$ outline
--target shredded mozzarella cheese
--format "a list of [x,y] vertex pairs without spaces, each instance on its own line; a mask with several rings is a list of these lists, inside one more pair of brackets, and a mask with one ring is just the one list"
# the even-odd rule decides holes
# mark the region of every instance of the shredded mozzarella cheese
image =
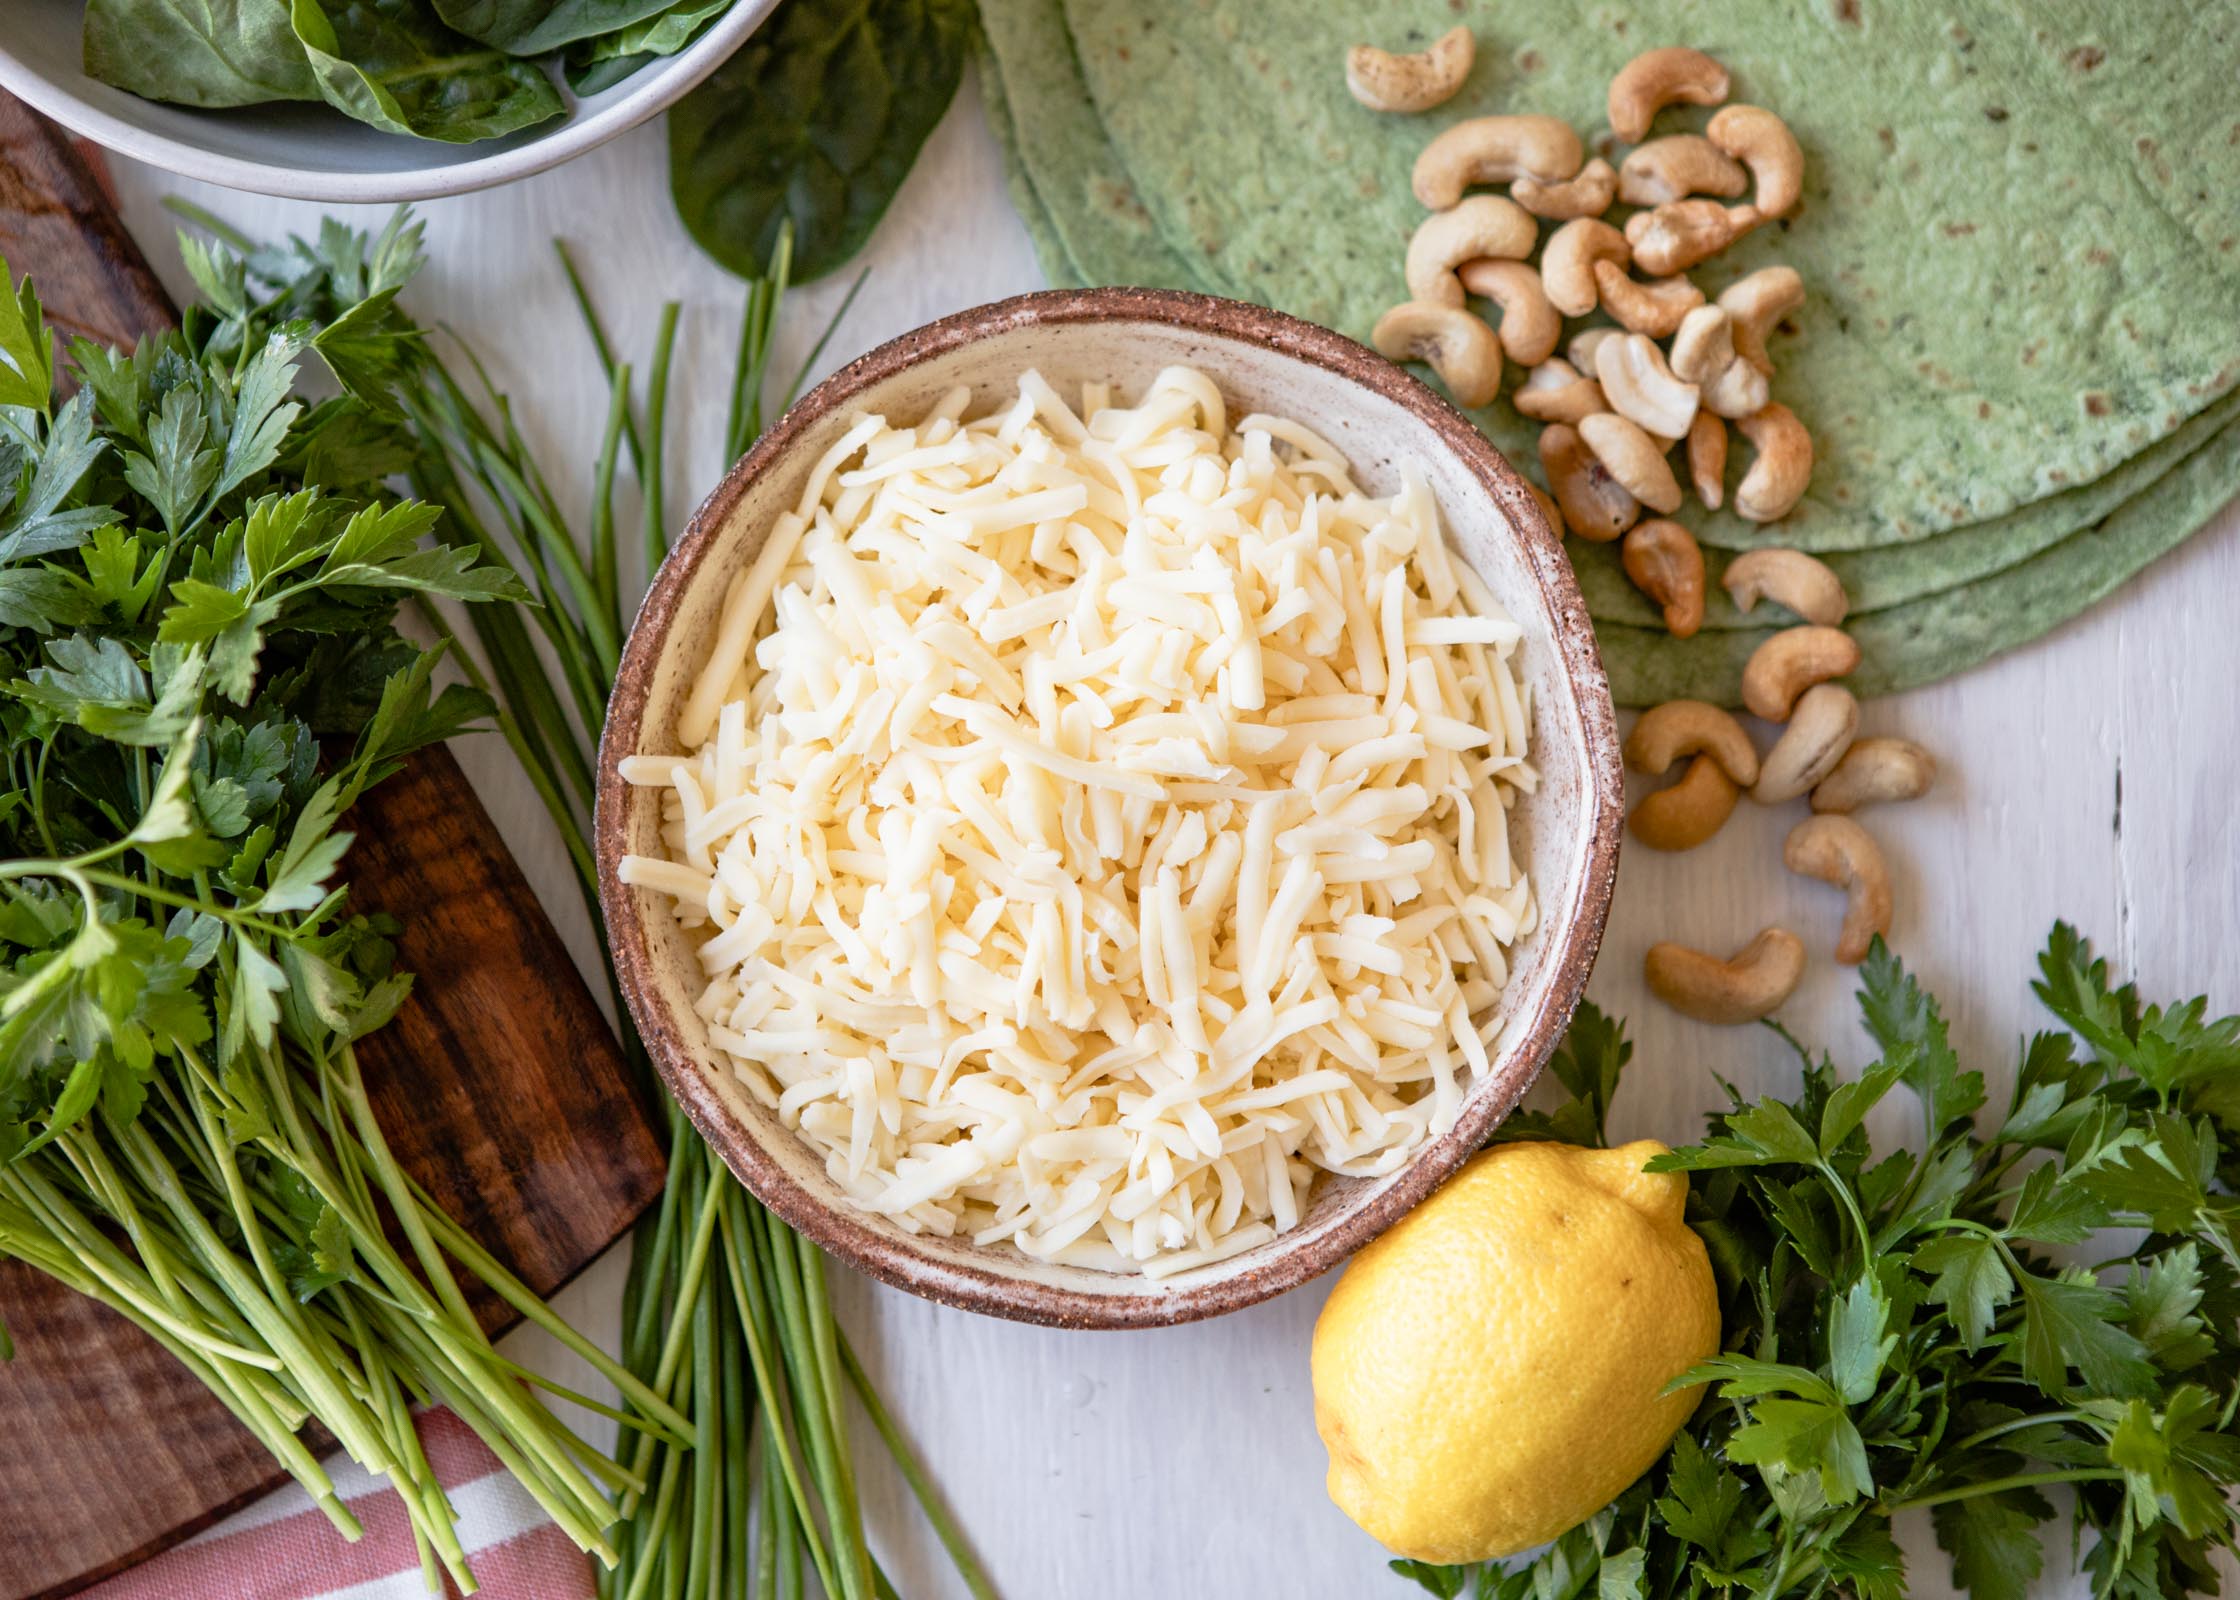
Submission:
[[1363,494],[1332,446],[1299,424],[1254,414],[1229,425],[1218,389],[1198,372],[1170,368],[1129,408],[1092,386],[1079,413],[1031,371],[1008,408],[971,422],[960,390],[911,428],[864,416],[826,454],[761,555],[736,579],[676,732],[685,754],[628,757],[624,776],[664,791],[663,857],[625,857],[622,880],[672,897],[706,974],[697,1012],[747,1088],[822,1154],[829,1176],[855,1203],[910,1230],[1006,1242],[1032,1257],[1163,1276],[1235,1255],[1298,1225],[1316,1174],[1385,1175],[1453,1122],[1470,1083],[1490,1069],[1478,1023],[1507,981],[1507,947],[1534,927],[1532,890],[1509,848],[1509,810],[1537,781],[1526,757],[1527,689],[1512,669],[1522,632],[1444,544],[1433,495],[1412,475],[1390,500]]

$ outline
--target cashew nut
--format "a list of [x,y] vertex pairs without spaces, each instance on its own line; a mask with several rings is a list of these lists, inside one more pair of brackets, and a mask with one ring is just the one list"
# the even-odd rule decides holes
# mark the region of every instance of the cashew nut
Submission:
[[1549,300],[1567,316],[1585,316],[1596,308],[1598,289],[1591,267],[1598,260],[1609,260],[1623,267],[1631,261],[1631,252],[1623,234],[1609,224],[1593,218],[1578,218],[1564,224],[1549,237],[1542,253],[1541,270]]
[[1423,205],[1435,211],[1451,208],[1469,186],[1508,183],[1526,175],[1543,182],[1561,182],[1579,172],[1585,151],[1575,130],[1558,118],[1542,115],[1496,115],[1468,119],[1446,128],[1419,154],[1412,173],[1412,190]]
[[1713,116],[1706,129],[1706,136],[1720,151],[1745,165],[1752,175],[1752,205],[1760,218],[1770,220],[1786,215],[1800,200],[1804,157],[1789,127],[1777,115],[1753,105],[1728,105]]
[[1662,851],[1686,851],[1697,847],[1716,834],[1735,808],[1741,790],[1712,757],[1695,757],[1679,781],[1645,796],[1637,803],[1629,819],[1629,828],[1645,846]]
[[1625,763],[1651,776],[1661,775],[1682,756],[1709,755],[1736,784],[1747,787],[1758,782],[1760,761],[1747,732],[1730,713],[1706,702],[1686,699],[1662,703],[1641,713],[1623,745]]
[[1720,580],[1739,611],[1749,613],[1761,597],[1773,600],[1805,621],[1829,627],[1839,626],[1847,614],[1848,600],[1840,579],[1828,565],[1803,551],[1781,548],[1750,550],[1731,559]]
[[1787,721],[1800,695],[1810,687],[1855,671],[1861,655],[1857,641],[1833,626],[1809,624],[1779,631],[1759,645],[1746,663],[1741,679],[1743,703],[1751,712],[1770,721]]
[[1560,338],[1562,318],[1547,298],[1538,272],[1518,259],[1479,258],[1462,263],[1457,274],[1463,290],[1498,304],[1502,312],[1497,331],[1506,354],[1522,366],[1535,366],[1550,359]]
[[1346,81],[1353,98],[1368,109],[1385,112],[1422,112],[1444,103],[1458,91],[1472,68],[1475,52],[1475,39],[1468,25],[1457,25],[1423,51],[1399,55],[1367,44],[1352,46],[1346,57]]
[[1605,325],[1582,329],[1573,335],[1566,349],[1566,354],[1571,363],[1583,372],[1591,374],[1599,371],[1599,348],[1607,341],[1621,336],[1624,330]]
[[1763,408],[1771,395],[1769,376],[1740,358],[1735,348],[1731,315],[1718,306],[1698,306],[1686,313],[1674,336],[1671,355],[1672,369],[1679,377],[1700,387],[1703,405],[1723,417],[1743,417]]
[[1390,360],[1420,359],[1433,369],[1459,406],[1474,407],[1490,403],[1498,392],[1503,362],[1500,343],[1490,326],[1466,310],[1411,301],[1392,308],[1379,319],[1372,333],[1372,345]]
[[1601,466],[1633,497],[1652,510],[1668,515],[1679,509],[1683,496],[1662,446],[1637,424],[1615,413],[1606,412],[1587,417],[1577,425],[1580,436]]
[[1728,312],[1733,325],[1733,341],[1742,358],[1770,377],[1773,370],[1765,340],[1779,319],[1803,304],[1804,288],[1800,274],[1786,265],[1763,268],[1737,281],[1721,293],[1716,304]]
[[1782,856],[1789,871],[1846,889],[1847,906],[1835,954],[1839,962],[1855,965],[1866,958],[1876,935],[1888,936],[1893,910],[1889,872],[1880,848],[1866,830],[1846,816],[1819,815],[1799,823],[1787,836]]
[[1552,358],[1533,367],[1525,383],[1512,393],[1512,403],[1523,416],[1546,423],[1576,424],[1587,416],[1609,409],[1597,379],[1582,376],[1570,362]]
[[1705,301],[1702,292],[1684,276],[1644,283],[1634,279],[1610,261],[1596,261],[1593,270],[1602,306],[1621,324],[1635,333],[1661,338],[1674,332],[1683,317]]
[[1814,446],[1810,434],[1787,406],[1773,401],[1735,423],[1754,448],[1757,455],[1735,490],[1734,508],[1739,517],[1758,522],[1773,522],[1788,514],[1805,492],[1814,464]]
[[1624,235],[1633,252],[1635,264],[1655,277],[1677,274],[1720,252],[1759,224],[1761,217],[1751,205],[1727,206],[1711,199],[1686,199],[1666,203],[1627,219]]
[[1628,578],[1652,600],[1660,605],[1666,627],[1675,638],[1690,638],[1700,629],[1704,614],[1705,583],[1703,554],[1695,538],[1680,524],[1662,517],[1640,522],[1625,535],[1620,559]]
[[1727,427],[1721,417],[1707,409],[1700,409],[1686,434],[1686,457],[1692,486],[1707,509],[1717,510],[1724,500],[1724,478],[1728,447]]
[[1808,690],[1798,701],[1788,726],[1761,762],[1760,777],[1751,790],[1752,798],[1762,804],[1778,804],[1808,792],[1840,762],[1856,735],[1859,711],[1855,697],[1838,685],[1822,683]]
[[1537,242],[1538,225],[1531,216],[1513,202],[1498,195],[1475,195],[1425,219],[1412,236],[1406,256],[1405,273],[1411,299],[1427,304],[1456,307],[1464,305],[1464,289],[1454,270],[1465,261],[1481,258],[1524,258]]
[[1628,205],[1650,207],[1694,196],[1710,196],[1729,199],[1740,197],[1749,187],[1749,177],[1743,166],[1698,134],[1681,134],[1654,139],[1629,152],[1620,163],[1617,175],[1617,199]]
[[1743,949],[1725,961],[1673,942],[1659,942],[1651,947],[1645,959],[1645,978],[1652,992],[1671,1007],[1701,1022],[1734,1026],[1762,1019],[1788,998],[1802,979],[1806,957],[1801,939],[1776,925],[1763,930]]
[[1617,174],[1607,161],[1598,156],[1589,160],[1573,178],[1560,183],[1547,183],[1528,176],[1517,179],[1511,186],[1511,197],[1528,211],[1539,217],[1565,221],[1581,217],[1598,217],[1610,207],[1615,193]]
[[1597,375],[1612,410],[1662,439],[1678,439],[1687,433],[1697,412],[1698,398],[1694,385],[1681,381],[1666,364],[1662,351],[1644,334],[1635,332],[1601,341],[1596,350]]
[[1935,781],[1936,759],[1919,745],[1902,738],[1883,736],[1857,740],[1830,774],[1812,791],[1811,808],[1817,813],[1849,813],[1865,805],[1910,800],[1925,794]]
[[1556,424],[1543,428],[1536,442],[1543,472],[1558,503],[1563,522],[1570,532],[1590,542],[1605,543],[1617,538],[1639,518],[1640,504],[1589,451],[1577,430],[1570,425]]
[[1679,101],[1706,107],[1724,102],[1731,86],[1727,70],[1710,56],[1691,48],[1672,46],[1648,50],[1630,61],[1614,76],[1608,91],[1609,123],[1619,139],[1629,144],[1638,143],[1646,136],[1656,112]]

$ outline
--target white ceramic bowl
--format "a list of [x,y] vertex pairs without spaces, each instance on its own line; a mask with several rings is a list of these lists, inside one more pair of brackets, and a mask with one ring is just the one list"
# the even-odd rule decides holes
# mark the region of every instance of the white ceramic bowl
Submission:
[[[1026,295],[947,318],[877,349],[823,382],[775,425],[711,495],[658,575],[631,633],[603,734],[596,834],[599,875],[613,957],[635,1022],[667,1084],[715,1150],[767,1206],[806,1236],[886,1281],[940,1301],[1027,1321],[1078,1327],[1155,1327],[1223,1313],[1271,1296],[1326,1271],[1400,1217],[1473,1153],[1515,1105],[1560,1040],[1598,950],[1616,866],[1624,794],[1610,694],[1570,563],[1523,483],[1474,425],[1425,385],[1350,339],[1261,307],[1162,290],[1107,288]],[[1541,785],[1515,809],[1511,842],[1534,880],[1539,926],[1514,947],[1510,981],[1494,1009],[1490,1072],[1472,1086],[1453,1129],[1422,1147],[1409,1165],[1383,1179],[1322,1179],[1299,1227],[1251,1251],[1163,1281],[1034,1261],[1013,1248],[914,1234],[854,1206],[826,1175],[822,1157],[749,1094],[717,1055],[692,1004],[700,987],[699,961],[667,898],[619,883],[621,856],[660,853],[660,795],[619,779],[624,755],[675,751],[674,721],[702,666],[731,579],[755,557],[777,512],[794,504],[813,465],[860,411],[914,418],[954,385],[969,385],[980,409],[1001,403],[1030,366],[1066,393],[1093,379],[1137,395],[1164,366],[1192,365],[1214,379],[1235,414],[1263,410],[1301,421],[1342,450],[1369,491],[1395,493],[1403,462],[1422,472],[1437,498],[1452,544],[1526,631],[1517,666],[1531,693],[1530,753]]]
[[187,177],[238,189],[319,202],[392,203],[465,193],[540,172],[588,151],[666,109],[721,64],[774,8],[778,0],[741,0],[696,42],[601,93],[576,100],[562,85],[568,116],[499,140],[456,146],[384,133],[321,104],[283,104],[210,112],[149,101],[88,77],[81,67],[82,0],[0,0],[0,85],[68,129],[125,156]]

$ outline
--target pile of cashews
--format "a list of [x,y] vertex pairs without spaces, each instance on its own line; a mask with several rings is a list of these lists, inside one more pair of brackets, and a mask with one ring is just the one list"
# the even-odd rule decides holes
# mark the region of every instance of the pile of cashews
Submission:
[[[1595,543],[1623,539],[1623,565],[1679,638],[1693,635],[1704,618],[1704,561],[1694,536],[1674,518],[1685,496],[1669,455],[1683,444],[1687,482],[1708,509],[1724,505],[1730,421],[1756,452],[1732,496],[1735,513],[1754,522],[1777,522],[1801,500],[1815,463],[1812,437],[1790,409],[1772,399],[1768,334],[1804,300],[1802,278],[1786,265],[1750,273],[1710,300],[1685,274],[1760,225],[1790,214],[1802,197],[1803,153],[1787,126],[1769,110],[1727,101],[1729,72],[1702,51],[1670,46],[1639,54],[1610,83],[1607,111],[1615,139],[1634,146],[1614,169],[1558,117],[1498,114],[1459,121],[1430,141],[1413,166],[1413,193],[1432,213],[1413,234],[1404,262],[1408,299],[1378,319],[1371,341],[1388,359],[1424,361],[1466,408],[1491,403],[1511,361],[1527,371],[1511,398],[1521,415],[1540,423],[1541,509],[1551,525]],[[1470,29],[1457,26],[1426,50],[1406,56],[1358,45],[1347,57],[1347,84],[1373,110],[1416,112],[1444,103],[1468,76],[1476,51]],[[1647,138],[1656,113],[1677,103],[1718,108],[1704,131]],[[1616,322],[1578,329],[1565,344],[1565,323],[1601,311]],[[1473,295],[1499,309],[1493,324],[1469,308]],[[1615,203],[1636,208],[1620,227],[1603,218]],[[1506,183],[1508,196],[1469,190]]]
[[[1688,483],[1709,510],[1723,505],[1730,421],[1756,451],[1732,498],[1737,515],[1764,524],[1786,517],[1803,495],[1815,461],[1812,438],[1791,410],[1772,399],[1768,334],[1804,301],[1803,280],[1787,265],[1753,271],[1710,300],[1685,274],[1761,224],[1790,214],[1802,198],[1803,153],[1787,126],[1767,109],[1727,102],[1729,72],[1706,53],[1679,46],[1648,50],[1620,69],[1607,92],[1611,132],[1631,149],[1614,169],[1560,119],[1541,115],[1484,115],[1446,128],[1419,155],[1411,182],[1432,214],[1412,236],[1403,268],[1410,298],[1380,318],[1371,340],[1388,359],[1425,361],[1462,406],[1490,404],[1511,361],[1528,370],[1511,403],[1542,426],[1537,449],[1550,494],[1532,486],[1550,526],[1596,543],[1622,538],[1622,567],[1682,639],[1703,622],[1706,562],[1696,538],[1674,518],[1685,497],[1668,456],[1683,443]],[[1744,706],[1782,730],[1763,758],[1737,718],[1701,700],[1672,701],[1641,714],[1624,746],[1628,765],[1655,776],[1686,760],[1679,779],[1636,805],[1629,826],[1643,845],[1670,852],[1696,848],[1720,830],[1743,792],[1769,806],[1809,796],[1812,813],[1786,836],[1788,870],[1844,889],[1848,903],[1835,957],[1855,965],[1892,923],[1891,876],[1879,846],[1851,812],[1927,793],[1937,769],[1929,752],[1900,737],[1859,737],[1859,703],[1836,680],[1858,667],[1860,648],[1841,628],[1849,602],[1836,572],[1801,550],[1767,547],[1734,557],[1720,580],[1742,612],[1768,599],[1800,619],[1755,650],[1743,673]],[[1660,999],[1700,1021],[1735,1024],[1763,1019],[1795,990],[1807,965],[1804,943],[1786,929],[1770,926],[1727,960],[1665,941],[1648,950],[1645,977]],[[1463,25],[1414,55],[1356,45],[1346,60],[1350,92],[1372,111],[1421,112],[1459,91],[1475,60],[1475,36]],[[1656,114],[1676,104],[1718,108],[1703,131],[1648,138]],[[1603,311],[1616,323],[1576,331],[1558,357],[1566,322]],[[1602,219],[1614,202],[1637,208],[1620,227]],[[1493,325],[1468,308],[1472,295],[1499,308]],[[1468,191],[1504,183],[1509,196]]]

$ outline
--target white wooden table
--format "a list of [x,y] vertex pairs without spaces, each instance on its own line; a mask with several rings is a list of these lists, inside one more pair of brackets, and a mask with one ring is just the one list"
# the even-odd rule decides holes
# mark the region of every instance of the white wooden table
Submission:
[[[1866,726],[1920,739],[1945,763],[1933,798],[1871,819],[1896,866],[1896,945],[1945,1005],[1962,1052],[2004,1091],[2018,1038],[2037,1024],[2029,964],[2051,922],[2066,916],[2158,999],[2209,989],[2222,1009],[2240,1008],[2240,837],[2232,795],[2240,777],[2240,504],[2114,599],[2045,640],[1950,683],[1868,706]],[[1054,1333],[942,1309],[841,1273],[835,1279],[845,1321],[1002,1590],[1012,1600],[1137,1596],[1406,1597],[1379,1550],[1326,1500],[1306,1356],[1320,1285],[1209,1324],[1139,1335]],[[419,316],[466,330],[510,392],[543,461],[587,461],[596,447],[606,396],[549,247],[555,235],[570,240],[623,352],[645,349],[662,299],[685,304],[672,415],[688,432],[690,469],[669,487],[681,507],[715,481],[739,286],[691,245],[671,213],[658,124],[559,170],[505,189],[425,206],[433,262],[410,296]],[[1616,1131],[1685,1141],[1717,1100],[1714,1071],[1748,1091],[1794,1088],[1794,1064],[1767,1033],[1693,1025],[1650,1001],[1638,976],[1642,951],[1660,936],[1726,950],[1774,920],[1831,949],[1841,897],[1783,872],[1779,844],[1790,820],[1744,807],[1710,847],[1677,859],[1629,848],[1592,997],[1630,1020],[1638,1050]],[[1000,158],[969,85],[864,256],[871,280],[823,358],[825,368],[942,313],[1041,285],[1033,254],[1004,194]],[[493,736],[457,750],[581,962],[597,960],[564,857],[533,794]],[[315,229],[321,208],[211,190],[119,162],[127,219],[176,290],[185,290],[159,199],[180,192],[258,236]],[[877,1546],[906,1596],[962,1593],[897,1479],[873,1468],[866,1494]],[[1851,974],[1820,955],[1786,1019],[1852,1066],[1866,1059],[1851,1007]],[[617,1250],[560,1296],[560,1311],[611,1346],[616,1335],[624,1253]],[[844,292],[844,274],[789,300],[778,368],[789,373]],[[1952,1592],[1924,1519],[1902,1530],[1920,1596]],[[517,1355],[579,1384],[589,1381],[542,1338],[516,1336]],[[1897,1095],[1873,1119],[1878,1141],[1909,1137],[1913,1108]],[[2081,1579],[2048,1577],[2046,1594],[2085,1594]],[[558,491],[587,503],[589,467]],[[2049,1552],[2049,1573],[2068,1574],[2066,1542]]]

